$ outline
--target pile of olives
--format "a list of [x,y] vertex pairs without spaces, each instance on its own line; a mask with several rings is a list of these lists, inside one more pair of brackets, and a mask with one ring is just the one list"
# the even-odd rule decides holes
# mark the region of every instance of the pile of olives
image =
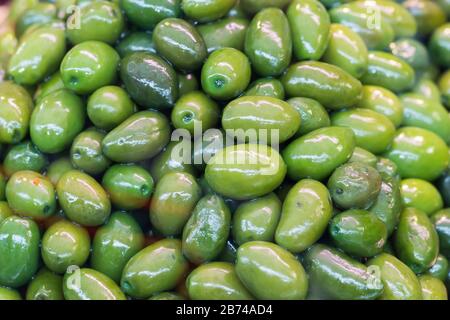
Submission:
[[450,0],[111,0],[12,0],[7,19],[0,28],[0,300],[113,300],[136,299],[164,300],[331,299],[447,300],[450,283],[450,111]]

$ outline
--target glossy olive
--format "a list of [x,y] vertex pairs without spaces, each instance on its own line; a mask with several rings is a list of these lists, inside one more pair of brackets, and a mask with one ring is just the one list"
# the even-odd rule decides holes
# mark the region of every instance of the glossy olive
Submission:
[[292,43],[288,20],[284,13],[280,9],[274,8],[268,8],[259,12],[252,20],[247,31],[245,41],[245,52],[251,63],[253,68],[259,75],[264,77],[271,76],[278,76],[287,68],[291,60],[292,54]]
[[430,181],[435,180],[447,167],[449,163],[449,157],[448,148],[443,140],[438,136],[432,132],[424,129],[413,127],[405,127],[397,130],[392,145],[385,155],[397,165],[399,174],[404,178],[418,178]]
[[130,210],[135,210],[143,207],[147,205],[153,192],[154,186],[154,182],[152,177],[149,172],[140,166],[131,164],[118,164],[108,168],[102,179],[102,185],[108,194],[113,205],[121,209]]
[[253,296],[258,299],[281,300],[301,300],[305,298],[308,290],[308,279],[302,264],[289,252],[273,243],[261,241],[251,241],[240,246],[237,253],[236,272],[239,278],[248,289]]
[[342,69],[336,66],[327,63],[312,61],[306,61],[293,64],[287,70],[282,77],[281,80],[288,96],[293,97],[305,97],[315,99],[325,107],[331,109],[339,109],[353,106],[358,100],[361,90],[362,85],[358,80]]
[[[66,34],[70,42],[75,45],[82,42],[94,40],[104,42],[112,45],[116,42],[124,28],[124,19],[117,3],[102,0],[100,1],[93,1],[81,7],[80,10],[68,18]],[[72,20],[78,19],[77,24]]]
[[135,102],[144,107],[160,109],[165,109],[173,107],[178,96],[178,80],[177,75],[173,68],[163,59],[153,54],[144,52],[136,52],[126,56],[121,62],[120,72],[122,80],[128,93]]
[[325,127],[311,132],[298,138],[285,147],[282,152],[283,158],[286,163],[289,177],[294,180],[298,180],[304,178],[310,178],[320,180],[326,178],[339,166],[349,160],[353,153],[355,146],[355,138],[351,129],[340,127]]
[[9,176],[18,171],[27,170],[38,172],[42,172],[44,168],[48,163],[47,156],[37,149],[35,145],[29,141],[25,141],[11,147],[5,157],[3,161],[3,169],[6,175]]
[[108,222],[97,230],[92,245],[91,266],[96,270],[102,272],[113,280],[119,284],[123,269],[128,260],[144,247],[144,235],[139,225],[133,217],[127,213],[121,212],[114,212],[111,216]]
[[413,208],[406,208],[401,214],[398,227],[395,233],[395,239],[394,243],[397,256],[416,273],[420,273],[425,271],[431,267],[435,262],[439,253],[439,240],[438,235],[432,223],[426,214],[421,210]]
[[228,47],[243,51],[246,34],[249,23],[248,19],[229,17],[231,18],[226,18],[207,24],[201,24],[196,27],[204,40],[208,53],[211,53],[219,49]]
[[280,221],[276,229],[275,238],[276,243],[294,253],[298,253],[303,251],[316,242],[323,234],[332,216],[332,204],[329,192],[323,184],[317,181],[309,179],[301,180],[290,189],[283,203]]
[[253,144],[238,144],[240,145],[230,146],[223,149],[214,155],[210,160],[205,171],[205,177],[209,185],[217,192],[223,195],[234,199],[245,200],[264,195],[272,191],[280,185],[286,174],[286,165],[278,152],[269,146]]
[[64,150],[70,145],[77,134],[81,131],[84,126],[85,116],[85,107],[81,98],[67,89],[62,89],[49,94],[42,98],[33,111],[30,122],[30,134],[32,142],[43,152],[52,154],[60,152]]
[[232,220],[233,220],[232,231],[233,238],[238,245],[251,241],[273,241],[276,227],[277,227],[279,221],[281,210],[281,203],[278,197],[273,193],[271,193],[266,196],[250,200],[239,205],[234,214]]
[[379,113],[387,117],[397,128],[402,123],[403,119],[403,106],[399,98],[391,91],[387,89],[379,86],[366,85],[362,87],[362,94],[361,99],[357,102],[357,107],[360,108],[370,109]]
[[91,93],[97,89],[115,82],[120,58],[117,52],[110,46],[104,42],[96,41],[85,41],[73,47],[69,51],[65,56],[60,66],[60,71],[65,87],[73,91],[78,94],[87,94]]
[[90,251],[90,240],[88,232],[84,228],[65,220],[61,220],[51,225],[44,234],[42,240],[41,255],[46,266],[52,271],[58,273],[65,273],[70,266],[82,266],[87,261]]
[[238,50],[231,48],[223,48],[213,52],[208,58],[202,67],[201,76],[201,82],[203,90],[209,95],[215,99],[220,100],[228,100],[236,97],[242,93],[247,87],[250,82],[251,74],[251,69],[249,60],[243,53]]
[[102,142],[102,146],[103,154],[112,160],[118,162],[133,162],[151,158],[160,152],[168,142],[170,137],[170,130],[167,118],[162,114],[156,111],[142,111],[132,115],[106,135]]
[[134,113],[135,107],[132,101],[125,90],[117,86],[105,86],[95,91],[89,98],[87,102],[87,115],[94,125],[99,129],[110,130],[116,127]]
[[78,170],[71,170],[62,175],[56,186],[59,203],[67,217],[75,222],[85,226],[95,226],[103,224],[110,215],[111,205],[109,198],[102,186],[92,177]]
[[43,219],[52,215],[56,209],[56,196],[53,184],[45,177],[37,173],[30,171],[18,171],[11,176],[6,186],[6,198],[12,210],[16,213],[25,216],[31,217],[35,219]]
[[14,144],[20,142],[26,135],[28,131],[30,117],[33,107],[32,99],[29,94],[24,88],[9,81],[0,82],[0,142],[5,143]]
[[150,220],[155,229],[167,236],[180,234],[191,215],[195,207],[201,196],[201,191],[200,187],[193,176],[188,173],[176,172],[166,173],[158,182],[149,208]]

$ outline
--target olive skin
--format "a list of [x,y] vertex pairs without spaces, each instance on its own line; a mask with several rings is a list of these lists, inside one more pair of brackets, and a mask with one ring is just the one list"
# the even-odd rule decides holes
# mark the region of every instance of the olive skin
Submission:
[[131,297],[140,298],[147,298],[158,292],[170,290],[174,289],[188,269],[188,262],[183,256],[181,248],[181,242],[176,239],[163,239],[141,250],[129,260],[124,269],[121,279],[121,287],[123,292]]
[[258,299],[279,300],[301,300],[305,298],[308,290],[308,279],[302,264],[289,252],[273,243],[261,241],[251,241],[240,246],[237,252],[237,258],[235,268],[238,277],[253,296]]
[[317,181],[308,179],[301,180],[290,189],[283,203],[281,217],[275,232],[275,242],[279,245],[294,253],[300,253],[316,242],[323,234],[332,216],[332,205],[329,192],[323,184]]
[[381,177],[377,170],[370,166],[362,163],[355,162],[345,164],[337,168],[333,173],[328,181],[328,188],[334,203],[339,207],[345,209],[356,208],[365,209],[369,207],[373,204],[379,193],[381,188]]
[[202,23],[216,20],[224,16],[235,4],[237,0],[181,0],[182,9],[186,16],[191,19],[195,20]]
[[403,127],[397,131],[390,149],[384,155],[397,165],[399,174],[404,178],[420,178],[431,182],[441,175],[448,166],[449,160],[448,148],[443,140],[437,135],[430,131],[415,127]]
[[326,110],[320,103],[315,100],[308,98],[296,97],[298,98],[292,98],[286,101],[288,103],[296,109],[300,114],[301,124],[295,136],[298,137],[302,136],[317,129],[325,127],[329,127],[331,123],[330,118]]
[[271,193],[266,196],[250,200],[239,205],[233,215],[232,222],[232,229],[231,229],[234,241],[239,245],[251,241],[273,241],[276,228],[278,224],[281,212],[281,202],[277,196],[273,193]]
[[360,108],[370,109],[379,113],[387,117],[394,125],[396,127],[400,126],[403,120],[403,113],[404,111],[403,106],[400,100],[395,93],[385,88],[378,86],[366,85],[362,87],[362,94],[361,98],[357,104],[357,107]]
[[102,141],[105,136],[105,133],[94,128],[90,128],[77,135],[73,141],[70,151],[71,160],[75,167],[89,174],[95,175],[103,173],[112,162],[102,154]]
[[252,15],[266,8],[270,7],[274,7],[282,9],[284,8],[289,4],[290,0],[241,0],[239,4],[245,12]]
[[442,280],[433,277],[429,275],[423,275],[419,277],[420,284],[421,284],[423,300],[448,300],[447,291],[446,287]]
[[349,163],[356,162],[360,162],[367,165],[372,167],[375,168],[377,163],[378,159],[374,154],[364,149],[356,146],[351,157],[348,161]]
[[6,219],[8,217],[13,215],[14,214],[10,207],[9,206],[8,202],[4,201],[0,201],[0,223]]
[[423,211],[413,208],[406,208],[401,214],[397,230],[396,229],[394,244],[398,257],[416,273],[420,273],[425,271],[431,267],[435,262],[439,253],[439,240],[438,235],[432,223],[428,217]]
[[113,45],[119,37],[124,28],[124,19],[121,11],[118,5],[115,3],[107,1],[93,1],[81,7],[79,12],[69,17],[68,20],[75,19],[74,15],[79,13],[79,25],[75,29],[68,24],[67,31],[67,36],[70,42],[75,45],[85,41],[89,41],[93,40],[100,41]]
[[327,298],[343,300],[372,300],[377,298],[383,293],[383,284],[375,282],[372,275],[366,266],[355,260],[349,257],[340,251],[322,244],[314,244],[305,254],[303,261],[310,280],[310,291],[318,290],[322,292]]
[[48,27],[41,27],[23,37],[16,51],[9,61],[8,68],[8,73],[14,80],[17,83],[25,85],[33,85],[39,82],[49,75],[55,72],[64,56],[66,49],[66,45],[64,31],[58,28]]
[[3,169],[6,175],[10,176],[18,171],[27,170],[38,172],[42,172],[45,167],[47,166],[48,162],[47,156],[37,149],[38,148],[29,141],[24,141],[11,147],[5,157],[3,161]]
[[293,0],[287,10],[287,16],[292,34],[293,49],[295,56],[298,60],[319,60],[325,51],[328,44],[330,28],[330,18],[325,8],[322,3],[316,0]]
[[172,172],[164,175],[158,182],[150,204],[149,213],[150,220],[153,227],[165,236],[178,235],[182,232],[184,227],[188,221],[197,203],[201,197],[201,189],[193,176],[188,173]]
[[17,214],[30,217],[38,220],[41,219],[47,218],[55,212],[56,208],[56,196],[54,187],[50,181],[45,177],[37,173],[30,171],[18,171],[10,177],[6,186],[6,198],[11,209]]
[[[416,84],[413,89],[413,92],[416,93],[420,94],[427,98],[436,102],[441,103],[441,93],[437,83],[429,79],[424,78],[420,78],[420,79]],[[442,103],[445,107],[443,100]]]
[[53,184],[55,187],[59,180],[62,175],[68,171],[75,169],[69,157],[61,157],[52,162],[48,167],[45,174],[48,178]]
[[281,80],[288,96],[291,97],[304,97],[313,99],[317,101],[327,108],[335,110],[353,106],[357,103],[361,90],[362,86],[360,82],[345,71],[338,67],[330,64],[314,61],[306,61],[293,64],[289,67],[282,77]]
[[415,70],[420,70],[428,68],[430,65],[430,58],[428,52],[426,48],[422,43],[418,41],[413,39],[403,38],[391,43],[389,46],[390,52],[395,56],[402,59],[406,62]]
[[140,251],[144,246],[144,235],[139,225],[129,214],[122,212],[114,212],[111,216],[108,222],[98,229],[93,240],[92,245],[91,266],[96,270],[108,276],[117,283],[119,284],[123,269],[130,258]]
[[378,51],[370,51],[368,57],[368,70],[360,80],[366,85],[377,85],[385,87],[385,88],[394,92],[401,92],[412,88],[415,80],[415,73],[411,66],[399,58],[389,53]]
[[125,90],[117,86],[105,86],[95,91],[89,98],[87,102],[87,114],[92,123],[99,129],[110,130],[114,128],[120,124],[133,114],[135,110],[135,106]]
[[19,142],[24,139],[28,132],[30,116],[33,109],[33,102],[28,92],[24,88],[9,81],[0,82],[0,143],[14,144]]
[[10,216],[4,220],[0,225],[0,237],[2,240],[0,244],[0,285],[15,288],[20,287],[29,282],[37,270],[39,262],[39,249],[40,235],[38,226],[34,221],[16,216]]
[[401,181],[401,193],[404,205],[408,207],[413,207],[418,209],[424,212],[429,216],[443,208],[443,201],[442,197],[436,188],[430,183],[426,181],[419,179],[405,179]]
[[329,228],[330,235],[337,247],[341,249],[349,255],[359,257],[372,257],[382,252],[387,239],[387,230],[385,224],[373,214],[368,211],[362,210],[357,210],[353,209],[340,213],[332,218]]
[[99,88],[114,83],[117,77],[117,72],[120,60],[118,53],[108,44],[98,41],[85,41],[73,47],[69,51],[65,56],[60,66],[60,71],[62,79],[66,88],[71,90],[80,95],[89,94]]
[[328,127],[315,130],[293,141],[285,147],[282,153],[283,158],[286,163],[289,177],[295,181],[305,178],[320,180],[327,178],[337,167],[349,160],[353,153],[355,146],[355,138],[351,129],[339,127]]
[[193,91],[197,91],[199,88],[199,83],[195,74],[191,73],[187,74],[178,73],[178,87],[179,97],[181,97],[186,94]]
[[236,97],[242,93],[247,87],[250,82],[251,76],[251,69],[249,60],[243,53],[238,50],[231,48],[222,48],[212,53],[203,65],[201,73],[201,82],[203,90],[206,93],[216,100],[228,100]]
[[184,141],[176,142],[178,141],[172,141],[156,156],[151,161],[149,169],[153,178],[157,183],[165,175],[171,172],[184,172],[196,177],[196,172],[191,162],[189,151],[191,146]]
[[65,173],[59,180],[56,187],[59,203],[67,217],[73,221],[85,226],[95,226],[103,224],[110,215],[111,205],[109,198],[102,186],[92,177],[78,170],[72,170]]
[[167,109],[172,108],[178,97],[178,79],[175,70],[166,62],[161,58],[153,54],[144,52],[137,52],[126,56],[121,62],[120,72],[121,78],[125,86],[127,92],[136,103],[146,108]]
[[130,21],[134,24],[145,30],[153,30],[156,25],[165,18],[175,18],[181,16],[181,0],[124,0],[119,3],[122,9]]
[[154,54],[156,53],[156,49],[155,49],[152,37],[152,33],[148,32],[133,32],[126,36],[116,45],[115,49],[119,54],[122,59],[127,55],[136,52],[146,52]]
[[111,279],[105,275],[93,269],[85,268],[76,269],[71,273],[69,272],[65,274],[63,281],[63,291],[65,300],[127,300],[124,294],[120,289],[118,285]]
[[418,279],[411,269],[401,261],[391,254],[383,253],[368,261],[367,266],[372,268],[376,267],[379,271],[379,276],[384,286],[383,292],[379,298],[381,300],[422,300],[421,287]]
[[17,300],[22,300],[22,298],[20,294],[17,290],[9,288],[4,287],[0,287],[0,301]]
[[330,39],[322,58],[324,62],[338,66],[356,78],[360,78],[367,71],[368,59],[368,51],[364,42],[360,36],[350,28],[340,24],[330,24]]
[[42,268],[30,282],[27,287],[26,294],[26,300],[64,300],[63,291],[63,277],[52,272],[45,268]]
[[395,133],[395,127],[391,121],[385,116],[375,111],[368,109],[356,108],[336,113],[331,116],[331,125],[338,126],[347,127],[353,130],[356,140],[356,145],[365,149],[375,154],[379,154],[387,150],[393,140]]
[[393,30],[396,37],[412,37],[416,34],[417,30],[417,24],[413,16],[400,4],[386,0],[376,0],[373,2],[369,0],[359,1],[351,5],[358,7],[362,9],[366,9],[369,14],[374,12],[369,10],[378,10],[382,17],[391,25]]
[[443,255],[439,254],[435,263],[427,270],[425,274],[430,275],[442,281],[445,281],[448,271],[448,267],[449,267],[447,258]]
[[388,47],[388,46],[395,38],[394,30],[389,22],[383,17],[374,13],[374,8],[369,8],[361,6],[357,3],[352,1],[351,2],[340,5],[334,8],[329,11],[331,22],[341,24],[350,28],[361,36],[369,50],[382,50]]
[[236,18],[232,17],[230,18],[226,18],[206,24],[199,25],[196,27],[203,39],[207,48],[208,53],[211,53],[219,49],[226,48],[233,48],[242,51],[244,50],[244,45],[247,31],[249,24],[249,20],[242,18]]
[[193,26],[184,20],[176,18],[169,18],[160,22],[153,31],[153,41],[156,51],[173,64],[177,69],[189,72],[194,71],[200,68],[207,55],[207,49],[203,38]]
[[400,97],[404,110],[404,115],[402,125],[405,126],[413,126],[422,128],[433,132],[440,136],[446,143],[450,143],[450,119],[448,111],[440,103],[440,101],[436,102],[426,98],[419,94],[407,93]]
[[62,89],[49,94],[44,97],[33,110],[30,122],[30,134],[32,142],[43,152],[52,154],[60,152],[66,149],[84,126],[85,116],[85,108],[82,99],[67,89]]
[[[230,102],[223,111],[222,118],[222,127],[226,130],[234,130],[243,129],[244,131],[253,130],[259,133],[264,132],[259,130],[266,130],[267,133],[266,142],[270,144],[275,133],[277,136],[277,142],[281,143],[292,137],[298,130],[301,124],[300,116],[296,109],[289,104],[276,98],[266,97],[244,96]],[[258,134],[259,140],[262,140],[260,135]]]
[[200,91],[192,91],[180,97],[176,103],[174,109],[172,109],[171,118],[173,126],[178,129],[186,129],[193,135],[198,134],[195,130],[196,123],[201,123],[201,127],[202,131],[205,131],[216,126],[218,122],[220,114],[219,108],[216,102]]
[[177,293],[169,292],[164,292],[156,294],[148,299],[149,300],[184,300],[185,298],[181,295]]
[[250,60],[253,68],[259,75],[264,77],[280,75],[288,66],[291,60],[292,54],[292,43],[288,20],[283,12],[277,8],[268,8],[259,12],[252,20],[247,31],[245,41],[245,53]]
[[450,206],[450,175],[448,171],[441,176],[437,182],[437,186],[442,197],[444,202],[445,206]]
[[450,71],[446,71],[448,72],[443,73],[438,82],[439,88],[441,95],[442,103],[448,108],[446,109],[450,109]]
[[212,262],[198,267],[190,273],[186,281],[186,285],[190,300],[252,300],[253,298],[238,278],[234,267],[231,263],[221,262]]
[[446,20],[445,12],[437,3],[433,1],[417,0],[407,0],[401,4],[409,11],[416,21],[417,25],[417,36],[421,37],[425,37],[430,34],[433,30],[437,29],[440,25],[444,24]]
[[52,75],[44,80],[41,84],[38,85],[34,94],[34,99],[36,102],[36,104],[38,104],[42,98],[51,93],[58,90],[63,89],[65,88],[59,70]]
[[87,261],[90,251],[90,240],[88,232],[83,228],[68,221],[64,220],[60,220],[49,227],[44,234],[42,239],[41,254],[45,265],[52,271],[61,274],[65,273],[70,266],[82,266]]
[[200,264],[215,259],[222,251],[225,247],[229,234],[231,219],[231,214],[223,199],[219,196],[215,195],[206,195],[198,201],[189,219],[184,226],[182,237],[182,251],[189,261],[195,264]]
[[285,94],[284,88],[281,82],[277,79],[271,78],[262,78],[255,81],[251,83],[243,95],[248,96],[268,96],[280,99],[280,100],[284,100]]
[[55,5],[50,3],[38,3],[32,7],[21,14],[17,19],[15,28],[18,39],[31,27],[35,27],[45,25],[55,20],[57,12],[57,9]]
[[444,209],[435,213],[431,218],[431,220],[438,235],[439,239],[439,246],[440,252],[448,258],[450,258],[450,209]]
[[156,111],[142,111],[132,115],[106,135],[102,142],[102,146],[103,154],[113,161],[120,162],[135,162],[151,158],[159,153],[169,141],[170,137],[170,128],[167,118],[162,114]]
[[252,144],[241,144],[229,146],[223,149],[217,153],[212,157],[207,165],[205,172],[205,178],[213,190],[227,197],[239,200],[245,200],[264,195],[276,189],[284,179],[286,172],[286,167],[285,163],[277,151],[268,146]]
[[389,176],[385,174],[381,174],[382,178],[381,186],[379,194],[372,206],[368,210],[382,221],[383,221],[386,226],[388,236],[390,236],[394,230],[398,223],[400,215],[403,210],[404,206],[403,201],[401,194],[400,187],[400,182],[396,178]]
[[121,209],[130,210],[134,210],[145,207],[149,201],[154,188],[154,182],[152,177],[149,172],[140,166],[131,164],[118,164],[108,168],[102,179],[102,185],[108,194],[113,205]]

